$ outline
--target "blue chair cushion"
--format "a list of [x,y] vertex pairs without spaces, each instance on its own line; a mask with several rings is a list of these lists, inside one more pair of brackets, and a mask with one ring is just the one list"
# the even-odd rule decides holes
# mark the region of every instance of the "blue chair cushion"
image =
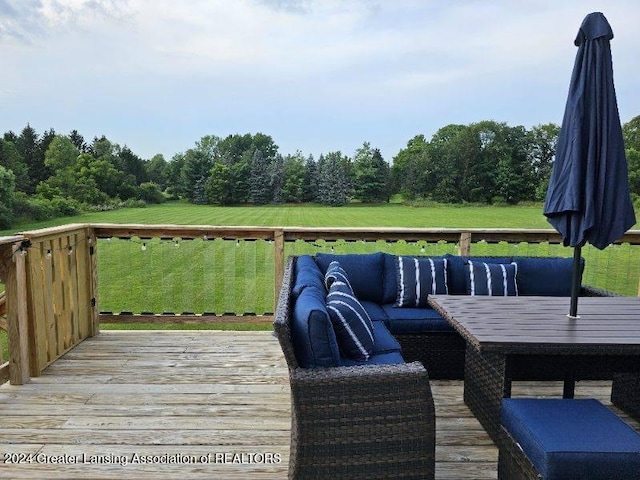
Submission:
[[339,348],[342,356],[360,361],[367,361],[373,353],[374,339],[372,322],[363,306],[354,295],[352,290],[348,284],[336,279],[331,285],[326,300],[326,307],[337,338]]
[[417,334],[435,331],[452,331],[454,330],[438,312],[431,308],[399,308],[393,305],[384,305],[383,308],[388,318],[386,322],[389,329],[392,334]]
[[397,256],[397,291],[396,306],[401,307],[425,307],[428,305],[427,300],[428,295],[433,294],[448,294],[447,279],[447,261],[445,258],[413,257]]
[[582,399],[576,400],[519,398],[517,399],[504,399],[502,406],[502,424],[520,446],[541,475],[545,480],[587,479],[591,480],[640,478],[640,435],[610,410],[595,399]]
[[328,315],[325,304],[326,292],[324,288],[306,287],[300,293],[293,307],[292,318],[292,341],[298,362],[303,368],[332,367],[341,365],[340,354],[336,336]]
[[394,336],[389,331],[383,321],[373,321],[374,335],[374,342],[373,355],[377,354],[393,352],[401,352],[401,346]]
[[447,259],[448,273],[448,284],[449,294],[456,295],[463,295],[467,294],[467,275],[465,271],[465,266],[468,260],[496,264],[511,263],[511,257],[472,257],[458,256],[450,254],[446,254],[445,257]]
[[319,268],[311,256],[307,255],[298,257],[296,261],[295,268],[295,273],[294,284],[292,288],[292,293],[295,300],[306,286],[311,286],[320,289],[324,289],[324,278]]
[[316,253],[316,261],[324,275],[331,262],[338,261],[347,274],[356,297],[361,300],[365,300],[382,303],[383,291],[383,263],[384,257],[382,252],[368,254],[338,254]]
[[472,295],[509,296],[518,296],[518,289],[516,279],[518,268],[517,263],[503,264],[494,264],[469,260],[465,267],[467,284],[467,294]]
[[[521,295],[564,296],[571,296],[571,290],[573,267],[573,258],[520,257],[514,257],[514,261],[518,264],[518,281],[519,291]],[[584,270],[584,261],[582,258],[581,263],[581,270]]]
[[373,365],[394,364],[404,364],[405,361],[400,352],[384,352],[386,353],[374,354],[367,362],[352,360],[354,359],[343,359],[343,366]]
[[397,256],[392,254],[384,253],[383,264],[383,296],[381,304],[386,304],[395,303],[397,296]]
[[387,315],[384,310],[382,306],[377,303],[364,300],[360,301],[360,302],[367,312],[370,318],[373,322],[377,321],[381,321],[386,322],[387,320]]

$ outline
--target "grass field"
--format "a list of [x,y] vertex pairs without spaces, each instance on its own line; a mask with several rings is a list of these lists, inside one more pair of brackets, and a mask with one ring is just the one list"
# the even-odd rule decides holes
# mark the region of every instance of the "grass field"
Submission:
[[[244,242],[216,240],[171,241],[102,239],[98,245],[100,311],[162,312],[261,313],[272,313],[274,293],[272,244],[265,241]],[[341,227],[549,228],[540,206],[496,207],[492,206],[449,206],[411,207],[395,203],[373,206],[356,204],[336,208],[311,205],[292,205],[253,207],[219,207],[194,205],[183,203],[169,203],[138,209],[124,209],[64,218],[53,221],[19,225],[11,231],[0,232],[0,236],[67,223],[119,223],[152,224]],[[586,283],[632,295],[637,293],[640,248],[623,245],[610,247],[603,252],[587,247],[582,251],[587,260]],[[377,251],[405,254],[437,255],[456,251],[453,244],[362,242],[318,242],[311,243],[299,242],[286,244],[286,254],[313,253],[323,251],[363,253]],[[473,255],[514,255],[571,256],[571,250],[557,245],[539,244],[495,245],[479,243],[472,246]],[[129,328],[149,328],[132,324]]]

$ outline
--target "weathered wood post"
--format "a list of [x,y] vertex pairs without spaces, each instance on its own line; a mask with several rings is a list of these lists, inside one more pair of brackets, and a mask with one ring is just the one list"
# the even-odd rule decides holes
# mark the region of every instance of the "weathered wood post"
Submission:
[[28,310],[27,297],[26,268],[25,254],[27,254],[26,243],[20,242],[10,244],[0,245],[0,275],[5,285],[6,292],[7,330],[9,350],[9,382],[14,385],[20,385],[29,382],[30,377],[29,364]]
[[460,232],[460,238],[458,246],[458,254],[462,256],[469,256],[471,252],[471,242],[472,236],[471,232]]
[[277,305],[278,297],[279,299],[280,288],[284,274],[285,250],[284,233],[284,229],[275,229],[273,233],[274,237],[274,275],[275,273],[274,282],[274,312]]

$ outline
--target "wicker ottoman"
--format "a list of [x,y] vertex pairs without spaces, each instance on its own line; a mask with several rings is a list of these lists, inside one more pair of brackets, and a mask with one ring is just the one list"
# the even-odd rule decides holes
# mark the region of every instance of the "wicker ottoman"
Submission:
[[571,400],[563,399],[539,399],[519,398],[503,400],[502,413],[502,433],[499,452],[498,478],[506,480],[525,479],[566,480],[640,479],[640,435],[609,409],[594,399]]

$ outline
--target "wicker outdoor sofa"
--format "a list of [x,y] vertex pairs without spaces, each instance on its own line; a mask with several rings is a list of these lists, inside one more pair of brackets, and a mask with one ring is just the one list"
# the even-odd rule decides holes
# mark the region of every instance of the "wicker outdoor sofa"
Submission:
[[[274,329],[288,364],[292,396],[292,420],[290,478],[433,478],[434,466],[435,422],[429,379],[463,379],[466,343],[438,312],[429,307],[426,301],[427,293],[469,294],[469,287],[474,294],[512,294],[569,296],[573,260],[566,258],[509,257],[405,257],[379,253],[344,255],[323,253],[288,257],[274,322]],[[357,325],[351,332],[334,303],[348,303],[354,312],[366,311],[372,340],[369,344]],[[600,292],[584,288],[582,294],[593,295]],[[491,270],[495,282],[487,281]]]

